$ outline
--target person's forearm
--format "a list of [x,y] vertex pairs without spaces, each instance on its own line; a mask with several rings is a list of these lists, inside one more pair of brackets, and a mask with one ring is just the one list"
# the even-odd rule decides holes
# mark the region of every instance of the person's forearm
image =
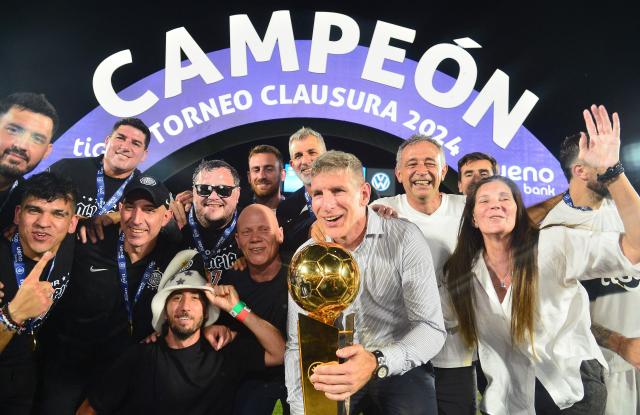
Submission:
[[246,317],[243,322],[248,329],[255,335],[258,341],[265,351],[265,364],[268,366],[274,366],[283,364],[284,360],[285,341],[284,341],[283,337],[276,327],[253,313],[249,313]]
[[596,323],[592,323],[591,327],[591,331],[595,338],[597,343],[602,347],[606,348],[611,350],[617,354],[620,354],[620,350],[625,337],[620,334],[601,325]]
[[400,340],[396,342],[380,348],[385,357],[390,375],[400,375],[413,368],[428,362],[441,350],[446,338],[446,332],[436,325],[432,325],[422,322],[417,324]]
[[624,254],[634,264],[640,262],[640,197],[631,184],[626,175],[623,173],[617,177],[608,185],[608,189],[615,203],[624,226],[625,232],[621,241]]

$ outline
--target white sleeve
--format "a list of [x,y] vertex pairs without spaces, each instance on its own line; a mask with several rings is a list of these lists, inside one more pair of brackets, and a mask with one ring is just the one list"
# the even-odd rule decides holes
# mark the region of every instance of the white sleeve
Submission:
[[566,270],[563,277],[567,280],[585,280],[604,277],[615,278],[640,272],[640,264],[632,264],[624,255],[620,246],[620,240],[621,234],[616,232],[599,232],[567,228],[563,226],[558,226],[541,231],[539,248],[543,258],[549,254],[555,262],[564,260],[566,264]]
[[287,338],[285,353],[285,379],[287,390],[287,400],[290,406],[290,413],[293,415],[304,415],[304,410],[301,380],[299,347],[298,342],[298,313],[304,312],[293,300],[289,293],[288,298]]

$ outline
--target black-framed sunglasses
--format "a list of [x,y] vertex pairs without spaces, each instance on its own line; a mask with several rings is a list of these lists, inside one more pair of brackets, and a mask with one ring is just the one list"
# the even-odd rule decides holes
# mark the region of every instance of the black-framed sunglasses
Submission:
[[197,194],[202,197],[209,197],[214,191],[221,198],[225,198],[230,197],[233,191],[237,186],[221,185],[193,184]]

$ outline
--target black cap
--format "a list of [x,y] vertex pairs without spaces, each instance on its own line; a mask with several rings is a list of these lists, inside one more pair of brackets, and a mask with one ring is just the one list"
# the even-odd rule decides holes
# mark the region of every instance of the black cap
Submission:
[[171,196],[170,192],[160,180],[148,175],[140,175],[136,177],[133,177],[124,190],[123,200],[128,200],[128,196],[136,192],[143,193],[149,196],[151,201],[155,207],[164,206],[169,208]]

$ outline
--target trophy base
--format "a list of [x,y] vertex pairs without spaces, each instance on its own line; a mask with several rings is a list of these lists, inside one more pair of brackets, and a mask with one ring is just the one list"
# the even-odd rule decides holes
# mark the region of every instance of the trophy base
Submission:
[[335,353],[338,348],[344,347],[353,343],[353,315],[347,316],[347,323],[344,331],[323,323],[303,314],[299,314],[298,329],[300,356],[300,364],[305,415],[349,415],[349,401],[341,402],[331,400],[326,397],[324,393],[315,389],[309,379],[316,367],[322,364],[330,362],[339,363]]
[[302,387],[304,403],[305,415],[327,415],[338,414],[338,405],[336,401],[329,400],[322,391],[317,391],[309,380],[316,366],[333,361],[337,362],[337,358],[335,354],[338,346],[339,329],[325,324],[303,314],[299,314],[298,325]]

